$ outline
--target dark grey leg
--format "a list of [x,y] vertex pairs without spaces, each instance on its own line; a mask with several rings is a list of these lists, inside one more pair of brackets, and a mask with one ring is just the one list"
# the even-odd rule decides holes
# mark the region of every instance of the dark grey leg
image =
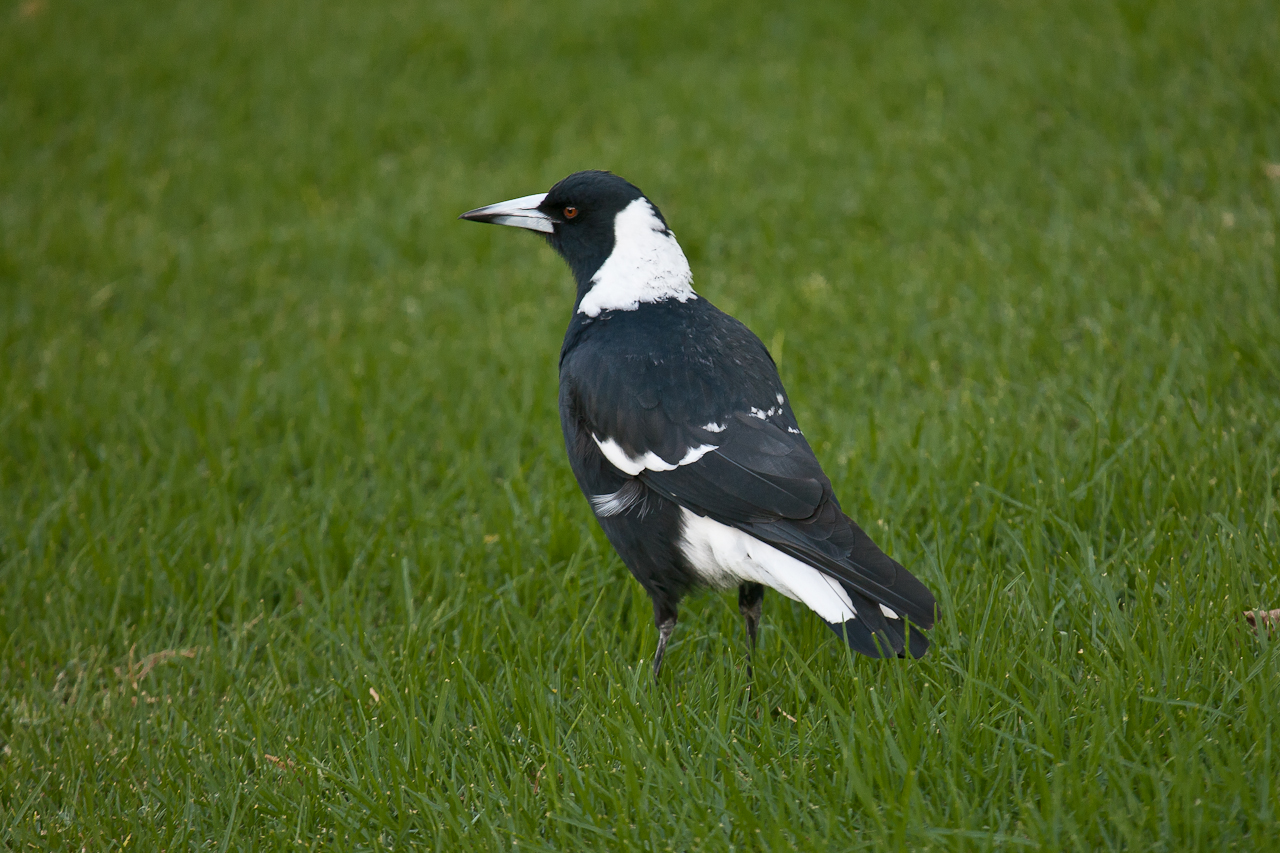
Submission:
[[674,605],[659,605],[656,601],[654,605],[655,615],[655,623],[659,631],[659,639],[654,661],[654,680],[657,684],[667,643],[674,630],[677,620],[677,611]]
[[749,642],[748,659],[748,677],[752,676],[750,659],[756,647],[758,626],[761,618],[764,587],[757,583],[742,583],[739,588],[739,610],[743,617]]

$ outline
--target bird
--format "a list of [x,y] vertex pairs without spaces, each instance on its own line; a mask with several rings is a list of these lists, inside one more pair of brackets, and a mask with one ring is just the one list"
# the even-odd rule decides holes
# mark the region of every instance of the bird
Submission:
[[799,426],[774,360],[758,336],[695,291],[689,262],[658,207],[634,185],[609,171],[587,170],[569,175],[546,191],[470,210],[458,218],[538,232],[569,266],[577,293],[559,357],[559,414],[570,467],[606,537],[651,599],[658,636],[652,672],[657,683],[682,598],[698,589],[736,590],[748,644],[747,671],[756,648],[765,587],[808,606],[855,652],[870,658],[924,656],[937,615],[936,598],[922,582],[882,551],[842,509],[831,484]]

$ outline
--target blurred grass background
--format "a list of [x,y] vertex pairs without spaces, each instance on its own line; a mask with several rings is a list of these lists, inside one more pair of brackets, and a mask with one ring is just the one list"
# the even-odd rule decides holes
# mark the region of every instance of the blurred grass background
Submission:
[[[1276,238],[1280,196],[1280,14],[1272,2],[812,3],[789,9],[746,3],[99,3],[27,0],[0,4],[0,839],[7,849],[891,849],[1211,850],[1280,846],[1277,643],[1243,628],[1242,609],[1280,606],[1280,314]],[[556,358],[573,291],[561,263],[531,236],[454,221],[463,209],[547,188],[577,168],[611,168],[644,188],[680,236],[702,293],[749,324],[773,350],[801,421],[850,513],[938,593],[944,614],[924,662],[852,660],[806,610],[769,597],[754,686],[747,683],[737,609],[716,594],[688,601],[658,690],[647,675],[655,640],[648,603],[596,528],[565,464],[555,411]]]

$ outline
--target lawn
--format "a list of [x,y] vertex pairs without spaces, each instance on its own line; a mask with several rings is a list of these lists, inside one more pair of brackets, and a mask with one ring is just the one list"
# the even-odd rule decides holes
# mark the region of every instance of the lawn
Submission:
[[[1280,14],[1273,2],[815,3],[410,3],[4,0],[0,15],[0,849],[524,849],[765,850],[1259,850],[1280,848],[1280,636],[1250,630],[1243,610],[1280,607]],[[707,592],[687,600],[658,686],[649,675],[656,637],[648,600],[604,539],[570,476],[555,410],[557,356],[573,293],[567,269],[534,235],[454,220],[466,208],[542,190],[579,168],[610,168],[644,188],[680,236],[701,294],[745,321],[773,351],[798,417],[850,515],[937,593],[942,613],[927,659],[880,662],[852,657],[803,606],[770,594],[752,681],[734,596]]]

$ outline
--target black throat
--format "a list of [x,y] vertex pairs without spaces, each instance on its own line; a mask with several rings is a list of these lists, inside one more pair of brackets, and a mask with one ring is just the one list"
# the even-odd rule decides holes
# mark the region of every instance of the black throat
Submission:
[[544,235],[551,246],[565,261],[574,277],[576,285],[576,296],[572,307],[575,313],[582,300],[592,287],[592,278],[613,252],[615,241],[613,222],[608,222],[608,228],[592,228],[590,233],[576,232],[570,235],[554,234]]

